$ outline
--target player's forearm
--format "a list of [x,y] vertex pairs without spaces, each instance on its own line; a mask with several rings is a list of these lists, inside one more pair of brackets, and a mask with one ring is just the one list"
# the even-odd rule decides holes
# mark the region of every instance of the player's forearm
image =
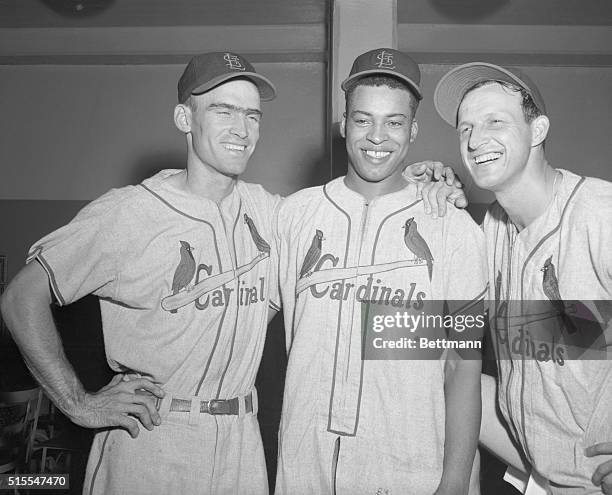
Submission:
[[33,376],[41,385],[50,398],[67,416],[74,418],[78,411],[78,406],[86,392],[65,355],[59,334],[54,323],[50,307],[50,295],[46,275],[43,271],[44,278],[41,282],[41,267],[27,266],[11,283],[2,297],[1,306],[3,317],[15,342],[21,351],[25,362]]
[[446,416],[443,473],[440,487],[452,489],[448,493],[468,493],[469,482],[475,453],[477,446],[481,415],[480,392],[480,362],[473,360],[455,361],[452,372],[447,375],[445,386]]
[[482,419],[480,434],[480,442],[485,448],[507,464],[525,473],[529,472],[530,468],[523,458],[522,454],[509,433],[505,422],[496,406],[497,400],[496,398],[497,394],[495,378],[484,374],[481,377]]

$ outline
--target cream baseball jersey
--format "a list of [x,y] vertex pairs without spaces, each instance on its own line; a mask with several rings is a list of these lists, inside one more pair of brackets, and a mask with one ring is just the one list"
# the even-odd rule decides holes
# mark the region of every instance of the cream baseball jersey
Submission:
[[[484,296],[486,280],[482,232],[465,212],[453,208],[445,218],[434,220],[425,215],[414,186],[366,202],[363,197],[346,187],[342,177],[322,186],[301,191],[282,202],[277,217],[280,266],[279,272],[289,355],[281,425],[277,492],[290,494],[311,493],[356,493],[399,493],[432,494],[441,478],[445,433],[444,360],[366,360],[362,358],[361,302],[369,300],[403,309],[421,307],[424,301],[435,299],[478,299]],[[478,493],[477,471],[470,493]]]
[[[500,409],[535,470],[550,481],[550,490],[555,494],[600,493],[600,488],[593,486],[589,478],[604,458],[586,458],[584,448],[612,438],[612,362],[610,358],[610,319],[612,315],[612,231],[609,226],[612,215],[612,184],[597,179],[580,177],[566,170],[558,170],[562,178],[553,201],[544,213],[520,233],[496,202],[489,210],[484,221],[491,292],[491,325],[498,359],[499,379],[498,394]],[[565,315],[564,301],[570,306],[579,301],[589,311],[590,327],[575,327],[572,319]],[[597,360],[591,360],[582,352],[596,349],[601,354]],[[581,348],[571,345],[580,335],[590,340]],[[551,305],[539,306],[532,301],[550,301]],[[550,338],[538,338],[550,327]]]
[[[268,307],[278,308],[276,261],[270,224],[278,198],[266,192],[261,186],[238,182],[231,193],[218,204],[176,189],[168,179],[180,170],[165,170],[137,185],[113,190],[88,205],[70,223],[34,244],[28,260],[36,259],[46,269],[58,304],[68,304],[91,292],[100,297],[105,347],[109,365],[117,372],[137,373],[160,383],[167,395],[164,402],[174,398],[227,399],[255,394],[254,383],[264,344]],[[198,493],[203,484],[212,490],[240,488],[243,493],[261,493],[267,491],[263,453],[255,416],[217,418],[203,413],[196,420],[200,427],[186,441],[175,431],[182,426],[193,430],[194,418],[187,420],[170,411],[161,426],[134,439],[121,429],[97,435],[90,458],[87,481],[93,493],[149,493]],[[167,456],[195,456],[192,461],[177,464],[175,472],[165,470]],[[200,478],[190,482],[194,475],[185,473],[195,461]]]

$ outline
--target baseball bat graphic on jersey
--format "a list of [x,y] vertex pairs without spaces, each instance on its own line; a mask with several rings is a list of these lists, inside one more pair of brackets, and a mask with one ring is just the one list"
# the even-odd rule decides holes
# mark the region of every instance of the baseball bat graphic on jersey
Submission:
[[[438,220],[428,219],[422,209],[414,186],[368,201],[347,187],[342,176],[324,186],[304,190],[284,200],[278,211],[279,269],[289,356],[280,429],[276,490],[277,494],[332,493],[370,494],[387,492],[431,495],[439,484],[443,465],[442,458],[445,430],[444,375],[445,361],[432,360],[363,359],[370,302],[389,307],[396,311],[418,311],[430,301],[473,299],[483,292],[485,284],[484,261],[479,253],[483,246],[482,233],[465,212],[452,209],[448,217]],[[404,227],[409,217],[417,221],[419,234],[430,248],[431,257],[406,244]],[[430,279],[427,258],[434,268]]]
[[259,252],[261,253],[250,262],[237,268],[236,270],[227,271],[208,278],[198,283],[190,290],[185,290],[181,292],[167,296],[161,300],[161,307],[167,311],[172,311],[189,304],[193,302],[205,294],[211,291],[249,271],[256,265],[264,259],[269,257],[269,252]]
[[[490,321],[498,359],[498,399],[500,410],[515,438],[539,475],[558,487],[572,487],[573,493],[600,493],[600,489],[592,484],[591,477],[599,461],[584,455],[584,447],[610,436],[611,372],[609,359],[605,359],[605,343],[609,341],[610,324],[598,310],[597,302],[611,300],[609,243],[610,235],[608,212],[612,196],[612,185],[596,179],[582,177],[557,168],[563,177],[548,208],[524,230],[518,231],[506,212],[496,203],[489,208],[484,221],[490,278],[496,277],[496,301],[508,303]],[[562,322],[562,314],[572,321],[571,334]]]
[[428,263],[417,258],[412,260],[403,260],[394,262],[371,265],[342,268],[336,268],[316,271],[305,278],[299,280],[296,285],[296,296],[313,285],[321,283],[331,282],[337,280],[352,278],[357,276],[375,274],[402,268],[422,266]]

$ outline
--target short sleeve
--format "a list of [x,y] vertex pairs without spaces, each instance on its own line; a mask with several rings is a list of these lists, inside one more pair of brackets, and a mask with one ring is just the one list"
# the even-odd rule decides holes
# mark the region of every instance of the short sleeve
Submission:
[[271,211],[272,248],[270,254],[270,258],[269,307],[276,311],[280,311],[281,307],[281,298],[279,284],[279,251],[278,228],[277,219],[280,207],[282,203],[282,198],[277,195],[273,195],[271,201]]
[[292,243],[292,237],[291,232],[295,227],[290,220],[290,213],[296,204],[290,199],[284,199],[277,209],[275,217],[275,241],[279,258],[278,262],[279,276],[279,289],[282,301],[286,337],[286,349],[290,349],[292,342],[294,318],[294,314],[296,299],[295,292],[297,280],[297,275],[295,265],[295,250],[291,249]]
[[82,209],[71,222],[41,239],[32,246],[28,254],[27,263],[37,260],[48,274],[51,288],[58,304],[63,305],[69,304],[89,294],[112,299],[115,295],[118,269],[117,264],[126,243],[126,239],[130,229],[124,225],[122,210],[126,200],[125,188],[118,190],[113,190],[94,201]]
[[488,278],[487,273],[486,251],[484,233],[466,212],[455,209],[447,225],[445,242],[447,250],[450,254],[446,260],[445,281],[444,291],[446,300],[473,300],[485,298]]

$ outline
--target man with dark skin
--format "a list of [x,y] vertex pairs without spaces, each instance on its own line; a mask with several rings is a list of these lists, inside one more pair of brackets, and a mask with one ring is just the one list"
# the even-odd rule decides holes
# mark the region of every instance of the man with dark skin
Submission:
[[276,491],[280,494],[354,493],[479,494],[477,462],[473,470],[480,418],[480,360],[368,359],[362,358],[361,301],[379,296],[384,306],[420,305],[417,300],[477,299],[483,297],[486,281],[481,232],[466,213],[450,206],[445,218],[434,220],[424,213],[415,184],[407,182],[402,175],[411,144],[417,136],[416,108],[421,97],[419,67],[405,54],[383,47],[358,56],[344,85],[347,103],[341,129],[346,141],[349,167],[346,175],[325,185],[301,191],[285,199],[279,208],[277,223],[280,265],[279,270],[289,357],[281,423]]

